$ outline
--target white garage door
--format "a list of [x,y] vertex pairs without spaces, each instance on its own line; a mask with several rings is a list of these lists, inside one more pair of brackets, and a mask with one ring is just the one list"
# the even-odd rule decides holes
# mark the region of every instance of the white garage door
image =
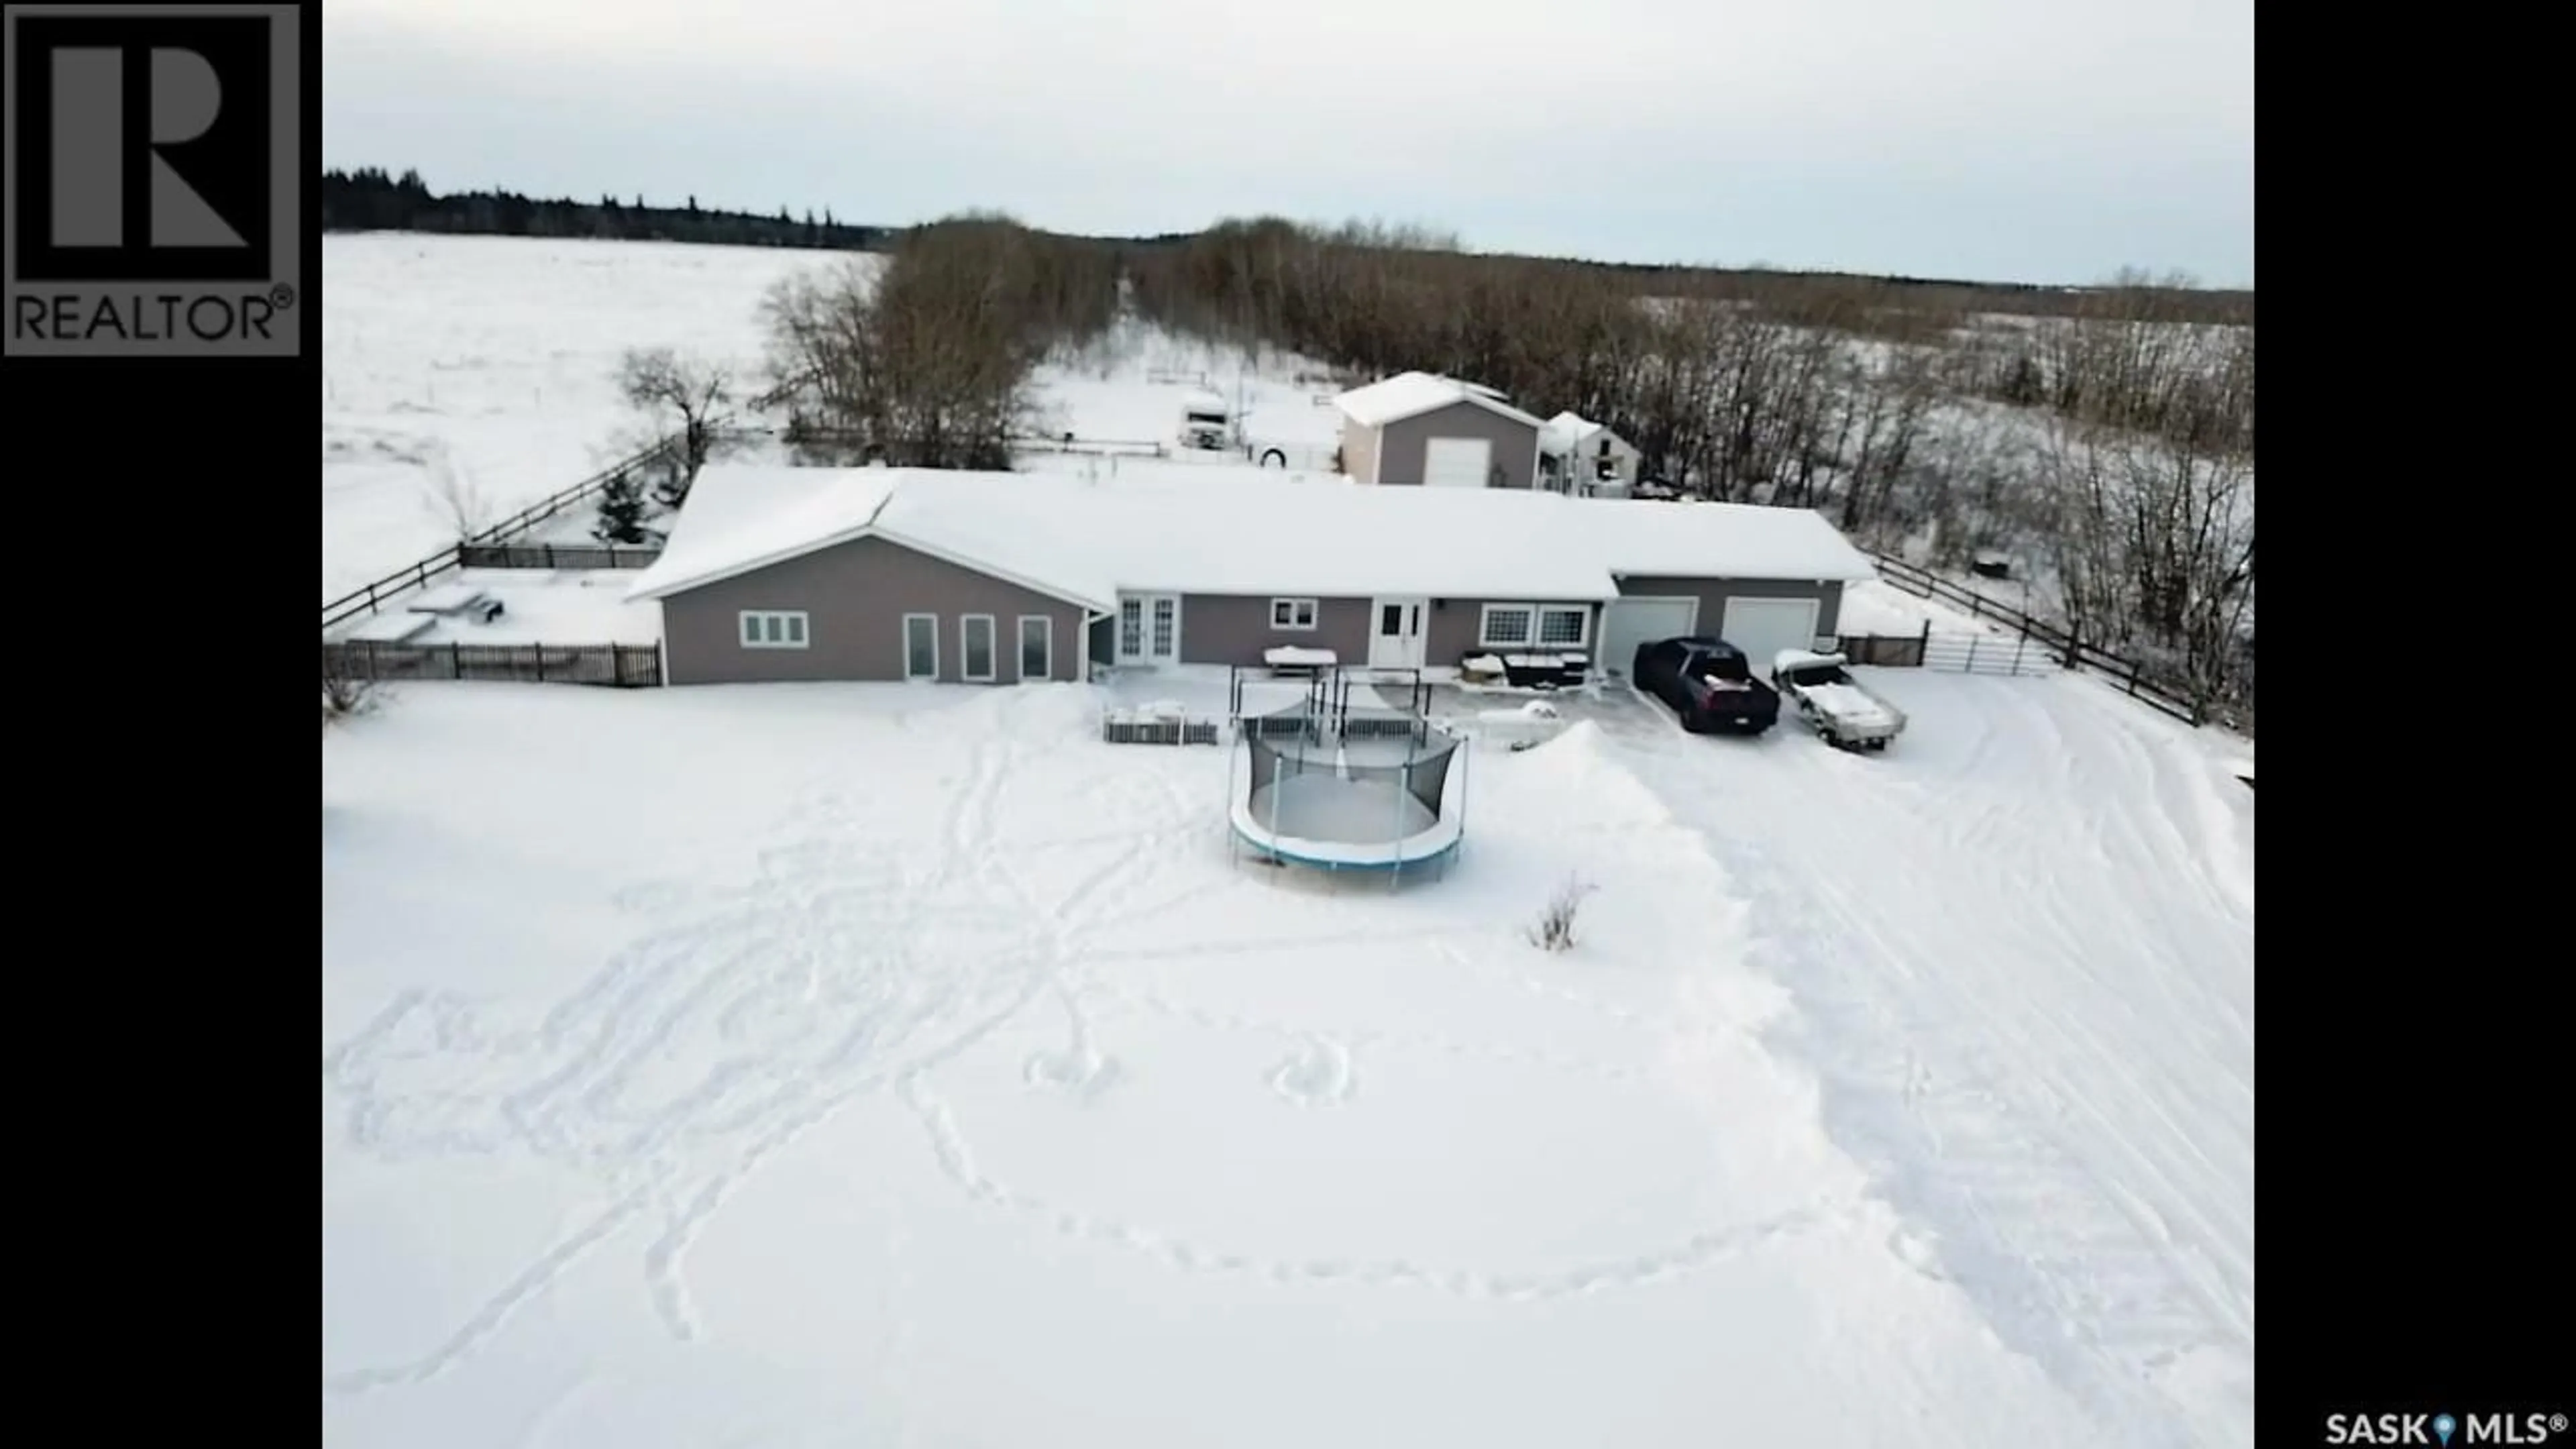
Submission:
[[1695,627],[1698,602],[1694,597],[1630,597],[1605,605],[1596,660],[1602,669],[1623,675],[1630,674],[1637,648],[1642,644],[1668,638],[1689,636]]
[[1820,605],[1812,599],[1774,599],[1738,597],[1727,600],[1720,636],[1744,651],[1756,673],[1767,678],[1778,650],[1812,648]]
[[1492,456],[1492,440],[1477,438],[1434,438],[1425,443],[1424,486],[1446,486],[1480,488],[1487,486]]

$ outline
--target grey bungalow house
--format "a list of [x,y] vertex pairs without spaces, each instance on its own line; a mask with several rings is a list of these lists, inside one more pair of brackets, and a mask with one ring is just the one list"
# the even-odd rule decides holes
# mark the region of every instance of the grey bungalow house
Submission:
[[1085,681],[1098,666],[1257,665],[1274,646],[1323,649],[1350,666],[1452,668],[1473,653],[1535,649],[1586,651],[1607,669],[1623,670],[1640,641],[1694,631],[1720,633],[1761,659],[1781,647],[1832,646],[1845,583],[1874,576],[1868,561],[1819,515],[1805,510],[1581,499],[1532,490],[1364,487],[1343,479],[1207,485],[1099,482],[1071,476],[713,465],[698,478],[661,557],[635,578],[630,598],[657,601],[663,617],[665,680],[677,684],[780,680]]

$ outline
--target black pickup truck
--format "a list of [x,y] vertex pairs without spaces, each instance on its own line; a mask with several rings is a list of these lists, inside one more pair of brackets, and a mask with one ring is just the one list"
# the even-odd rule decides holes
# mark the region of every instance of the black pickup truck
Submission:
[[1725,731],[1758,736],[1778,722],[1781,704],[1779,693],[1755,675],[1743,651],[1719,639],[1708,637],[1682,637],[1647,643],[1638,647],[1631,676],[1636,686],[1673,707],[1685,729],[1694,732]]

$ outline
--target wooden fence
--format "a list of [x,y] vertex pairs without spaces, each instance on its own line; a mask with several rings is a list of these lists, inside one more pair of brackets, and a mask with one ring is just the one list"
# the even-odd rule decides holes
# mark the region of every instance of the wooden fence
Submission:
[[1837,649],[1851,664],[1885,667],[1922,667],[1928,638],[1928,633],[1915,635],[1843,635],[1838,638]]
[[659,647],[650,645],[401,645],[360,641],[323,643],[323,677],[384,682],[431,680],[580,684],[628,688],[651,687],[662,684]]
[[462,568],[570,570],[640,570],[650,565],[663,552],[660,545],[469,544],[458,548]]
[[[1985,657],[1990,661],[2019,647],[2017,658],[2027,658],[2032,644],[2061,667],[2100,673],[2130,696],[2177,719],[2196,726],[2210,722],[2211,711],[2150,676],[2147,662],[2092,645],[2065,627],[2041,619],[1892,556],[1871,551],[1882,578],[1898,588],[1963,609],[1975,617],[1991,619],[2015,631],[2018,638],[1986,636]],[[1941,645],[1926,624],[1924,667],[1969,669],[1973,672],[2007,672],[2001,669],[1975,669],[1976,651]]]
[[[346,620],[378,612],[386,600],[425,586],[430,579],[456,568],[490,566],[464,562],[464,551],[499,545],[528,532],[542,522],[599,492],[609,480],[681,444],[681,435],[674,433],[655,441],[562,490],[428,558],[326,603],[322,609],[322,627],[325,631]],[[749,400],[747,405],[753,412],[773,407],[802,387],[807,379],[799,376]],[[731,435],[762,430],[727,426],[722,430]],[[644,567],[610,562],[599,567]]]

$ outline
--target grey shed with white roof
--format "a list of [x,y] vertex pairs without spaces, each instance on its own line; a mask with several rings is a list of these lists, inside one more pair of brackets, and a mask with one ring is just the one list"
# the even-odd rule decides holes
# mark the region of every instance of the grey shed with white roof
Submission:
[[1541,420],[1510,405],[1492,388],[1422,372],[1406,372],[1341,394],[1335,401],[1341,416],[1342,471],[1359,482],[1372,485],[1529,489],[1537,483]]

